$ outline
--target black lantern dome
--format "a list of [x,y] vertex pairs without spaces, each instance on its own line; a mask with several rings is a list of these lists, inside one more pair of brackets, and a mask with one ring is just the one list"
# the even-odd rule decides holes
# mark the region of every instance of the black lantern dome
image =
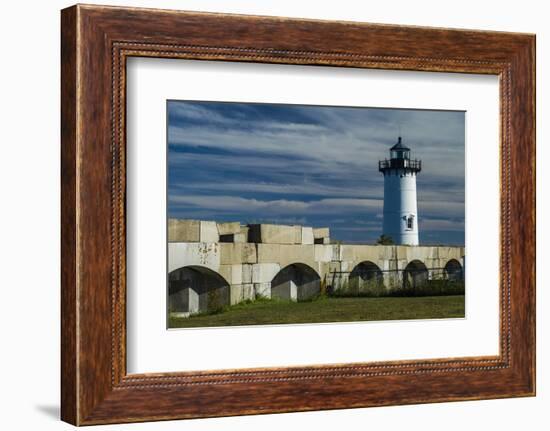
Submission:
[[412,160],[410,157],[410,148],[403,144],[401,136],[398,140],[396,144],[390,148],[390,159],[387,159],[379,161],[379,171],[385,173],[394,170],[398,170],[417,173],[421,171],[421,161],[416,159]]

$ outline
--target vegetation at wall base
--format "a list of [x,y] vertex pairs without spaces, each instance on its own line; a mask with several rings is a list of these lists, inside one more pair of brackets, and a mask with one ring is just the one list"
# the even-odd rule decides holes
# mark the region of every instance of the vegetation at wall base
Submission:
[[464,295],[451,295],[449,296],[385,297],[336,297],[320,296],[313,300],[298,302],[263,298],[256,301],[248,301],[225,308],[223,312],[197,314],[187,318],[170,316],[169,321],[169,328],[214,327],[256,325],[342,322],[449,318],[464,318],[465,300]]
[[345,283],[339,288],[330,291],[329,295],[333,297],[409,297],[465,295],[465,285],[463,281],[440,280],[430,280],[421,286],[391,287],[388,289],[379,283],[364,283],[360,285],[356,283]]

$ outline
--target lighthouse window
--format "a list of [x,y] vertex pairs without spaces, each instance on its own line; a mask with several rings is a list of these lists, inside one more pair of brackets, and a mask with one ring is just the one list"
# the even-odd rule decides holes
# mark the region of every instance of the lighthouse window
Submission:
[[406,221],[407,225],[407,229],[413,229],[413,218],[412,216],[408,216]]

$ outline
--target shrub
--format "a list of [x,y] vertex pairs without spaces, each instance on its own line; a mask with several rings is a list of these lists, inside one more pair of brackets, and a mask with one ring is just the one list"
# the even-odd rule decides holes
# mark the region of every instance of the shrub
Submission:
[[330,290],[330,296],[337,297],[376,297],[387,296],[388,291],[380,280],[370,280],[366,281],[358,279],[351,280],[347,280],[342,283],[340,287]]
[[428,280],[424,285],[414,287],[410,286],[405,288],[395,288],[390,291],[389,296],[400,296],[404,297],[419,296],[438,296],[461,295],[465,295],[465,286],[463,281],[437,280]]
[[402,297],[425,296],[438,296],[461,295],[465,295],[465,286],[463,281],[439,280],[428,280],[424,285],[413,287],[391,286],[387,289],[381,282],[373,280],[365,282],[355,283],[347,281],[343,282],[339,288],[330,290],[330,296],[335,297]]

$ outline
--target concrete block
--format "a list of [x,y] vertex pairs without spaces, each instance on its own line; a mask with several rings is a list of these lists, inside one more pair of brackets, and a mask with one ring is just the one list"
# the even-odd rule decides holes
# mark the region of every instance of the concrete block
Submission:
[[257,252],[257,263],[265,263],[280,262],[281,258],[281,244],[256,244]]
[[332,260],[337,261],[342,259],[342,254],[341,245],[339,244],[333,244],[335,245],[331,245],[333,255]]
[[200,221],[198,220],[168,219],[168,242],[200,242]]
[[251,242],[248,240],[249,228],[250,227],[241,225],[240,227],[239,234],[240,234],[244,235],[245,239],[245,242]]
[[221,248],[219,243],[198,243],[176,242],[172,242],[168,244],[168,270],[169,272],[182,267],[192,265],[197,265],[206,267],[214,271],[218,271],[221,261]]
[[269,263],[276,262],[280,264],[282,268],[288,265],[296,263],[303,263],[313,267],[315,264],[315,245],[311,244],[304,245],[284,244],[257,244],[258,263]]
[[323,227],[325,228],[313,228],[313,233],[314,239],[330,238],[330,229],[327,227]]
[[228,234],[220,235],[220,242],[235,243],[243,243],[247,242],[247,238],[245,234],[239,233],[235,234]]
[[236,234],[240,233],[240,230],[241,226],[239,222],[227,222],[225,223],[219,223],[217,224],[218,230],[219,235],[225,235]]
[[200,221],[200,242],[219,242],[219,236],[218,232],[217,223],[213,221]]
[[378,260],[379,256],[379,247],[375,245],[341,245],[341,260],[350,261],[362,262],[363,261],[374,261]]
[[231,265],[232,271],[232,278],[231,283],[234,284],[242,284],[243,282],[243,265],[239,264],[237,265]]
[[205,311],[213,309],[217,309],[230,304],[230,287],[225,286],[220,288],[212,289],[205,289],[203,293],[202,291],[199,296],[199,307],[200,311]]
[[[400,270],[404,270],[408,264],[409,262],[408,260],[404,259],[400,259],[395,261],[397,265],[397,268],[392,267],[391,269],[393,270],[397,269]],[[393,266],[392,264],[391,266]]]
[[438,258],[438,247],[409,246],[396,246],[397,258],[400,259],[405,259],[409,261],[415,260],[417,259],[421,261],[431,258]]
[[354,262],[346,261],[341,261],[341,271],[344,272],[348,272],[348,273],[352,272],[358,263]]
[[276,225],[270,224],[249,224],[248,238],[248,242],[268,244],[300,244],[302,240],[302,235],[301,226]]
[[395,260],[385,259],[383,260],[379,260],[377,263],[379,267],[382,271],[386,271],[397,270],[397,265]]
[[329,237],[325,237],[323,238],[315,238],[314,241],[315,244],[321,244],[326,245],[330,244],[330,239]]
[[381,260],[389,259],[393,259],[393,260],[397,259],[397,252],[398,246],[390,245],[378,245],[376,246],[378,253],[378,258]]
[[243,243],[219,243],[220,253],[220,264],[236,264],[257,263],[257,258],[256,248],[255,244]]
[[285,300],[297,301],[298,297],[298,288],[296,284],[291,280],[290,280],[276,286],[272,286],[271,291],[272,298],[277,298]]
[[[169,310],[171,315],[175,317],[187,317],[191,314],[199,312],[199,296],[197,292],[189,287],[181,287],[178,289],[173,288],[173,292],[169,296]],[[178,281],[172,281],[171,288],[177,285]]]
[[255,298],[254,286],[250,282],[249,283],[231,286],[230,292],[231,291],[230,301],[231,305],[235,305],[247,300],[254,300]]
[[262,297],[271,298],[271,283],[255,283],[253,284],[254,288],[254,293],[256,298],[258,297]]
[[252,283],[253,265],[249,264],[245,264],[243,265],[242,266],[242,280],[243,284]]
[[219,237],[216,222],[212,221],[186,220],[187,219],[168,219],[168,242],[219,242]]
[[316,262],[330,262],[338,259],[334,259],[333,252],[334,250],[332,246],[328,245],[314,245],[314,249],[315,259]]
[[314,244],[313,228],[309,227],[302,227],[301,230],[301,244]]
[[271,283],[271,282],[281,269],[280,265],[276,263],[262,263],[258,264],[254,264],[252,267],[252,282],[255,283]]
[[230,264],[228,265],[220,265],[219,274],[231,285],[243,284],[243,265],[239,264]]
[[307,300],[319,295],[320,291],[320,280],[314,280],[297,286],[297,300],[300,301]]
[[292,227],[294,227],[294,244],[303,244],[303,227],[298,225]]
[[344,272],[340,272],[340,273],[335,272],[328,276],[327,285],[330,286],[333,290],[337,290],[349,284],[349,273]]
[[341,272],[342,270],[342,263],[339,261],[334,261],[329,263],[329,272],[332,273],[337,272]]
[[353,249],[351,245],[340,245],[340,258],[337,260],[343,260],[350,261],[354,260],[355,256],[354,257]]
[[193,289],[189,288],[184,290],[187,295],[188,311],[191,313],[197,313],[199,310],[199,296]]
[[321,279],[322,280],[326,281],[329,273],[329,270],[330,262],[319,262],[317,263],[318,267],[316,268]]

